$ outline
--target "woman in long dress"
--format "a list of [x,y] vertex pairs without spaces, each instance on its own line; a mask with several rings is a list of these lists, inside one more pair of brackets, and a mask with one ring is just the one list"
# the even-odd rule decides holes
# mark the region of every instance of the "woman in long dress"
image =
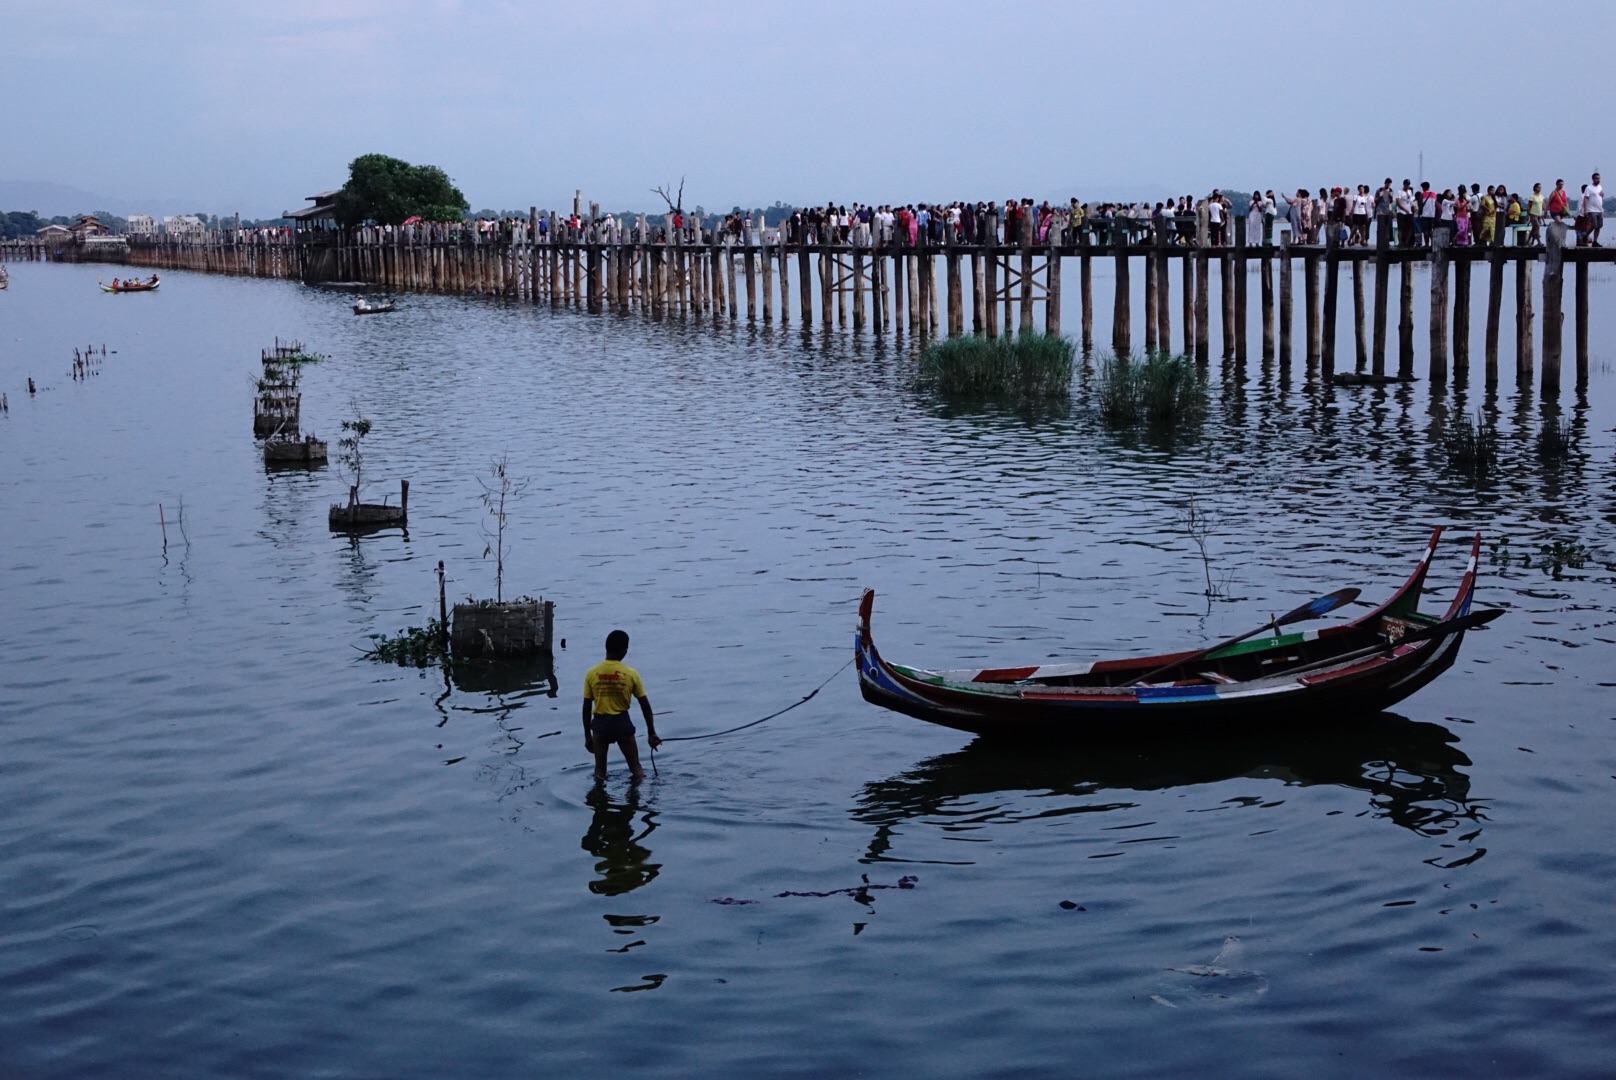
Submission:
[[1258,190],[1253,192],[1248,207],[1246,223],[1246,238],[1247,246],[1256,247],[1262,244],[1263,221],[1266,211],[1266,203],[1262,192]]

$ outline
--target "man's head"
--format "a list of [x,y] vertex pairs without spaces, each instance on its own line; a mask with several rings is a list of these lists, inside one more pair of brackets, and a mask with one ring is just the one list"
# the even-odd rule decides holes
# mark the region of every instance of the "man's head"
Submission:
[[605,643],[607,659],[620,661],[625,657],[629,647],[629,635],[624,631],[617,629],[610,632],[607,637]]

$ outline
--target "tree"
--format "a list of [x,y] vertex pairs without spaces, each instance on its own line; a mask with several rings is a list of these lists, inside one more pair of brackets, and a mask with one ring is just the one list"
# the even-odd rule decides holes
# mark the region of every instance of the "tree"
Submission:
[[335,199],[337,222],[349,228],[370,221],[380,224],[398,225],[413,216],[436,221],[459,221],[469,208],[467,200],[442,169],[428,165],[417,166],[382,154],[358,156],[350,165],[350,177]]
[[350,405],[353,414],[352,418],[342,420],[340,426],[344,434],[338,441],[339,451],[339,473],[349,482],[349,506],[359,504],[361,494],[363,461],[362,440],[371,430],[372,422],[364,417],[358,402],[354,400]]

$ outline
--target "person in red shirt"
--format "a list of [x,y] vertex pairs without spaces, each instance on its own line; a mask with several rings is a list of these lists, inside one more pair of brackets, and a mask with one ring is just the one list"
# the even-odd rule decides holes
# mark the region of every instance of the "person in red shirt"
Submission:
[[1548,203],[1548,212],[1551,219],[1561,219],[1567,216],[1569,198],[1564,188],[1564,179],[1558,179],[1554,190],[1551,194]]

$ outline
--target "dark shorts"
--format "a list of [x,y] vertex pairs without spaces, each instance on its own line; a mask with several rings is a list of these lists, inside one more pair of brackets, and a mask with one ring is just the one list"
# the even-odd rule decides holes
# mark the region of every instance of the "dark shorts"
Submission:
[[636,729],[628,714],[597,714],[591,718],[591,733],[596,738],[611,742],[615,742],[624,737],[633,737],[636,733]]

